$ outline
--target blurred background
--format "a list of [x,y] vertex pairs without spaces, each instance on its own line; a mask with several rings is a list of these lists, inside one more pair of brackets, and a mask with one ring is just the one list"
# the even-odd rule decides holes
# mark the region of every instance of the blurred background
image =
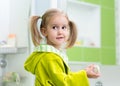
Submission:
[[69,18],[77,24],[78,30],[78,37],[76,42],[73,48],[67,50],[67,53],[69,57],[69,64],[71,68],[71,70],[76,71],[82,69],[86,66],[92,63],[99,65],[100,67],[101,72],[102,76],[100,78],[96,79],[90,79],[90,86],[119,86],[120,84],[119,79],[120,81],[120,77],[118,77],[120,72],[120,0],[11,0],[13,1],[7,0],[2,0],[4,1],[0,1],[0,86],[33,86],[34,84],[34,76],[33,76],[24,70],[24,62],[29,55],[33,50],[34,47],[31,41],[29,29],[29,20],[30,16],[34,15],[38,15],[42,16],[42,15],[47,9],[52,8],[59,8],[63,10],[68,14]]

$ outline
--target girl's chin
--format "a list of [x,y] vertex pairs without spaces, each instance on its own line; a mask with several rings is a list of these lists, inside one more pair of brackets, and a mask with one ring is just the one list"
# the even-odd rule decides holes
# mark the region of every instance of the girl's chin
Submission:
[[66,47],[66,43],[65,42],[61,44],[60,47],[61,48],[65,48]]

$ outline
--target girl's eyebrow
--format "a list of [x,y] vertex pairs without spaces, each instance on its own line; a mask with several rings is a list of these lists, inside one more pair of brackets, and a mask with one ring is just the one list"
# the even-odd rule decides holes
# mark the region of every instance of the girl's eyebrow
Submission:
[[[70,24],[61,24],[64,26],[68,26]],[[50,24],[53,25],[60,25],[58,24]]]

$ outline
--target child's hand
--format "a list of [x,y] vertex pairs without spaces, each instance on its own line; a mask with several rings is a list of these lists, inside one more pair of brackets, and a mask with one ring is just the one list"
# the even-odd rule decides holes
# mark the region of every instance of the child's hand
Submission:
[[99,67],[93,64],[91,65],[89,65],[89,66],[85,68],[88,78],[98,78],[100,76],[100,72]]

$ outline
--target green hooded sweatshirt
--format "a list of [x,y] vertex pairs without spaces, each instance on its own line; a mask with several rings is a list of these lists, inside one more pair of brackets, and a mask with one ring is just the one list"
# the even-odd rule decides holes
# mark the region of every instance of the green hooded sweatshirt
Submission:
[[70,71],[70,69],[67,64],[67,56],[63,53],[55,48],[49,45],[39,45],[41,46],[36,47],[34,52],[28,57],[24,64],[24,68],[28,71],[35,75],[35,86],[89,86],[89,83],[86,72],[85,70],[81,70],[77,72],[74,72]]

